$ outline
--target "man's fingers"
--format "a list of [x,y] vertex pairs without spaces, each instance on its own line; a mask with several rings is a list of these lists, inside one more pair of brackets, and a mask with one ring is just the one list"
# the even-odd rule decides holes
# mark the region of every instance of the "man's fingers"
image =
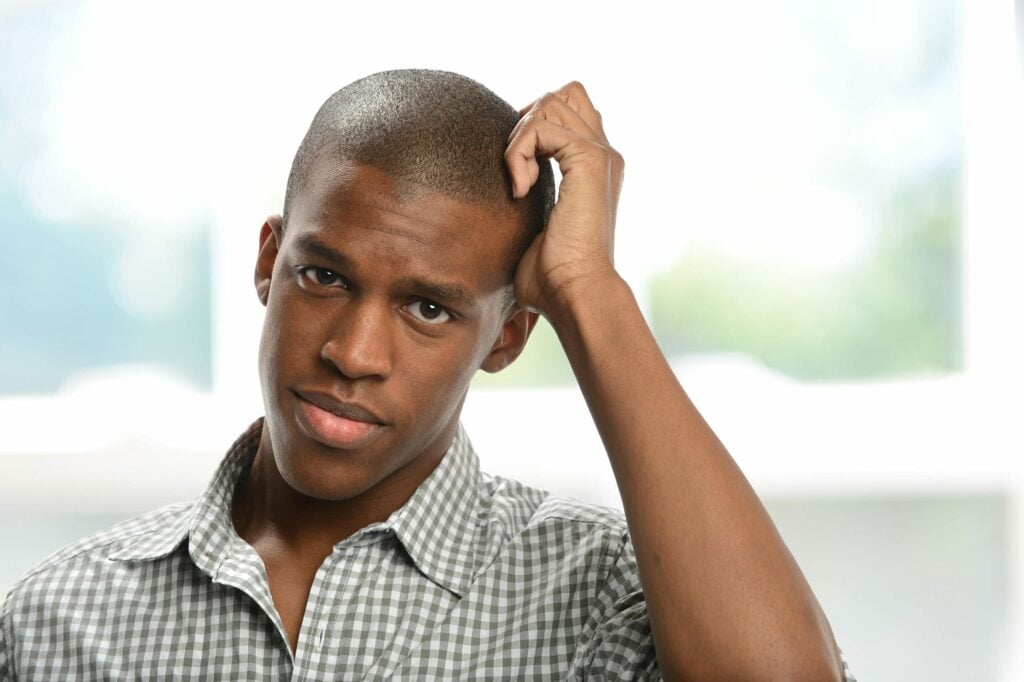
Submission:
[[559,124],[566,128],[580,133],[590,138],[606,143],[603,133],[596,130],[575,110],[561,97],[553,93],[547,93],[524,109],[520,119],[509,135],[509,141],[513,138],[523,124],[531,117],[541,117]]
[[513,184],[513,197],[518,198],[526,195],[539,176],[538,156],[553,156],[570,142],[572,133],[564,127],[543,119],[528,114],[521,122],[523,124],[518,127],[505,152],[505,158]]
[[572,165],[572,160],[582,152],[588,151],[600,158],[610,158],[611,150],[599,142],[547,119],[538,116],[528,115],[516,131],[505,152],[505,158],[513,184],[513,196],[517,198],[525,196],[539,175],[539,167],[536,157],[553,157],[558,163],[563,176]]
[[[553,94],[559,97],[588,121],[588,125],[596,130],[601,122],[599,113],[594,106],[584,86],[578,81],[573,81],[548,94]],[[537,99],[518,110],[519,116],[523,115],[540,100]]]
[[606,142],[600,113],[596,109],[584,87],[579,81],[571,81],[553,93],[559,97],[585,121],[590,128]]
[[600,113],[595,109],[584,87],[577,81],[573,81],[553,92],[549,92],[519,110],[520,118],[509,135],[509,145],[506,151],[506,159],[513,185],[513,197],[518,198],[527,194],[539,175],[537,156],[554,156],[558,162],[564,175],[566,169],[563,163],[565,149],[571,143],[591,142],[599,149],[610,152],[607,139],[604,134]]
[[530,189],[537,180],[540,172],[539,163],[535,156],[521,161],[508,159],[508,163],[513,184],[513,198],[521,198],[527,195]]

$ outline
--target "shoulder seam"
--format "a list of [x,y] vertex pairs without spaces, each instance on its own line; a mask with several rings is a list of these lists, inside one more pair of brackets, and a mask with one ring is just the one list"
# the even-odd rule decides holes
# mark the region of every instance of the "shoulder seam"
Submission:
[[561,515],[546,515],[539,518],[533,517],[515,533],[509,533],[509,529],[501,519],[488,519],[483,522],[488,527],[498,527],[505,536],[512,538],[527,530],[531,524],[538,524],[548,521],[564,521],[574,524],[583,524],[593,526],[598,526],[605,530],[611,531],[616,534],[628,536],[628,527],[624,520],[619,523],[611,523],[595,519],[584,519]]
[[[69,562],[85,554],[106,548],[113,544],[133,540],[146,535],[152,531],[141,530],[127,535],[112,538],[103,543],[84,547],[67,556],[53,556],[31,569],[14,583],[8,591],[8,596],[13,595],[21,585],[33,577]],[[179,502],[170,504],[147,513],[154,513],[162,509],[168,512],[176,512],[191,506],[195,502]],[[125,519],[122,523],[128,521],[133,519]]]
[[554,520],[567,521],[575,523],[594,525],[598,525],[608,529],[617,530],[626,526],[625,522],[609,522],[598,519],[588,518],[581,518],[558,514],[553,514],[540,517],[537,521]]

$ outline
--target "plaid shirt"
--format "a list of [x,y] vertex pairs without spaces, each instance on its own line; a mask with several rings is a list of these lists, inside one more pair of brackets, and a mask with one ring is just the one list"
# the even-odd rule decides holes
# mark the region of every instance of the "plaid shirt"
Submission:
[[204,494],[195,503],[166,506],[74,544],[53,555],[14,585],[0,612],[0,680],[302,680],[413,679],[417,680],[596,679],[660,679],[645,605],[625,522],[618,512],[553,497],[518,483],[481,473],[475,452],[461,427],[444,459],[404,506],[384,522],[372,524],[337,545],[315,575],[294,656],[272,600],[262,560],[234,531],[230,512],[234,486],[250,467],[260,437],[262,417],[233,444]]
[[625,521],[619,512],[552,497],[516,482],[480,473],[478,458],[461,427],[443,461],[399,511],[337,544],[315,575],[294,656],[273,603],[261,558],[235,533],[230,514],[235,484],[248,472],[260,439],[261,417],[231,447],[204,494],[195,503],[168,505],[58,551],[16,584],[0,609],[0,682],[72,680],[355,680],[359,679],[474,680],[660,680],[647,614]]

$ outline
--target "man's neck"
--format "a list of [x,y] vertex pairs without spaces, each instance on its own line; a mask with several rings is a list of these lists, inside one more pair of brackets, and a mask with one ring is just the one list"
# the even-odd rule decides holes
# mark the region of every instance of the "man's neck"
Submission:
[[369,490],[349,499],[325,500],[308,496],[293,488],[282,476],[274,458],[268,433],[265,428],[250,470],[237,484],[231,506],[232,521],[239,536],[253,547],[270,549],[276,554],[285,553],[295,557],[327,557],[335,545],[371,524],[387,520],[391,514],[405,504],[425,478],[439,463],[445,453],[416,462],[421,466],[430,465],[425,471],[399,471]]

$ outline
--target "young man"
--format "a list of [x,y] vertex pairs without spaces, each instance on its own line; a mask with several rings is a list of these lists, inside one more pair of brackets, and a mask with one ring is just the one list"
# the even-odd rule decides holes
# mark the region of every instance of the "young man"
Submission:
[[[578,82],[547,94],[518,112],[471,79],[445,72],[411,70],[375,74],[338,91],[321,107],[292,164],[283,217],[271,216],[261,228],[254,284],[267,313],[259,351],[265,413],[232,446],[205,494],[195,504],[166,507],[60,551],[19,582],[0,611],[0,679],[88,679],[672,679],[841,680],[845,671],[826,618],[754,492],[677,382],[612,261],[613,228],[624,163],[604,134],[599,114]],[[520,354],[539,313],[549,319],[564,347],[604,443],[622,495],[625,516],[550,496],[521,484],[482,474],[458,416],[475,371],[500,371]],[[545,447],[527,427],[510,421],[509,432],[529,448]],[[564,175],[555,206],[549,157]]]

